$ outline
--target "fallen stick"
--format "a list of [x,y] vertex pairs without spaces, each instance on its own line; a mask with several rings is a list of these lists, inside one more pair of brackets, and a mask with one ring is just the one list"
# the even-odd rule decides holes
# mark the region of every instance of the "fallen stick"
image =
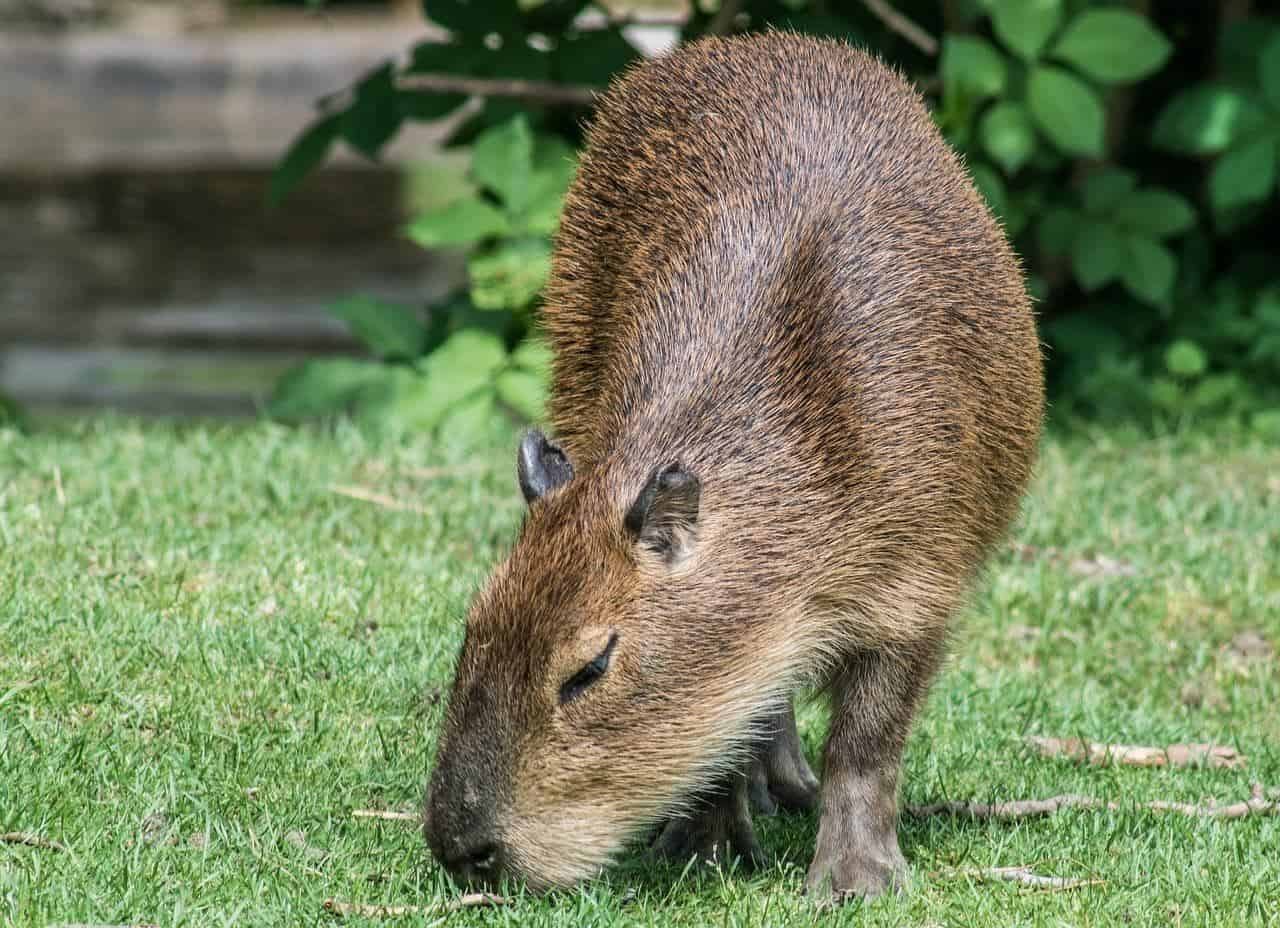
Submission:
[[358,809],[352,811],[352,816],[356,818],[394,821],[419,822],[423,819],[418,813],[386,810],[378,810]]
[[1183,767],[1203,765],[1214,768],[1237,769],[1247,765],[1247,757],[1230,747],[1205,743],[1175,744],[1162,747],[1085,742],[1079,739],[1063,739],[1033,736],[1026,740],[1043,757],[1060,758],[1097,765],[1109,763],[1133,766]]
[[965,876],[981,880],[1013,882],[1045,891],[1063,891],[1098,885],[1103,885],[1107,881],[1100,879],[1083,879],[1041,875],[1034,872],[1027,866],[994,868],[974,869],[951,871],[958,876]]
[[334,493],[354,499],[374,504],[384,508],[421,514],[425,514],[426,510],[422,507],[415,504],[400,501],[390,496],[364,487],[341,485],[332,485],[329,489]]
[[52,850],[61,852],[66,850],[65,846],[60,843],[35,834],[20,832],[0,833],[0,843],[22,845]]
[[1020,800],[995,803],[980,803],[953,801],[906,806],[908,815],[919,818],[941,815],[947,815],[975,820],[1014,821],[1051,815],[1065,809],[1075,809],[1118,811],[1127,808],[1159,812],[1173,812],[1191,817],[1214,818],[1232,820],[1253,816],[1280,813],[1280,800],[1268,798],[1268,794],[1260,784],[1252,784],[1250,799],[1222,806],[1211,802],[1201,805],[1160,800],[1143,802],[1128,806],[1079,795],[1061,795],[1044,799]]
[[487,906],[499,906],[508,904],[512,901],[506,897],[485,893],[470,893],[462,896],[443,905],[391,905],[365,904],[340,901],[331,899],[324,902],[322,907],[327,911],[341,915],[356,915],[366,917],[397,917],[421,913],[442,914],[468,908]]

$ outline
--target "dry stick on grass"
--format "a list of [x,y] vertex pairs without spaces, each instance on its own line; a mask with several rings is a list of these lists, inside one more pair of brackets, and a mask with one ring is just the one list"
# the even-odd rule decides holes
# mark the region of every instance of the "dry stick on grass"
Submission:
[[58,842],[34,834],[22,832],[0,833],[0,843],[23,845],[62,852],[66,850],[65,846]]
[[1065,809],[1075,809],[1118,811],[1127,808],[1160,812],[1173,812],[1191,817],[1212,818],[1234,820],[1256,815],[1280,814],[1280,800],[1269,799],[1261,784],[1252,784],[1250,799],[1226,805],[1206,804],[1200,805],[1159,800],[1144,802],[1129,806],[1080,795],[1064,795],[1035,800],[1020,800],[996,803],[948,802],[907,806],[907,813],[918,818],[940,815],[948,815],[976,820],[989,820],[1007,822],[1050,815]]
[[1071,739],[1062,739],[1032,736],[1026,740],[1044,757],[1062,758],[1098,765],[1109,763],[1134,766],[1159,766],[1182,767],[1201,765],[1216,768],[1237,769],[1247,765],[1247,757],[1229,747],[1205,743],[1175,744],[1164,747],[1126,745],[1114,745]]
[[427,511],[422,507],[415,504],[398,500],[390,496],[364,487],[340,485],[331,485],[330,491],[340,495],[377,505],[388,509],[411,512],[424,515]]
[[1083,879],[1041,875],[1034,872],[1027,866],[994,868],[949,871],[951,874],[989,881],[1000,881],[1013,882],[1044,891],[1063,891],[1105,884],[1105,879]]
[[922,27],[906,16],[895,9],[885,0],[863,0],[864,6],[891,30],[902,37],[928,56],[936,56],[939,46],[938,40]]
[[423,819],[418,813],[386,810],[373,810],[360,809],[352,811],[352,817],[360,819],[368,819],[413,822],[419,822]]
[[355,915],[365,917],[397,917],[421,913],[432,914],[443,914],[468,908],[506,905],[511,901],[505,897],[484,893],[474,893],[464,895],[443,905],[382,905],[345,902],[331,899],[324,902],[323,907],[326,911],[341,915]]

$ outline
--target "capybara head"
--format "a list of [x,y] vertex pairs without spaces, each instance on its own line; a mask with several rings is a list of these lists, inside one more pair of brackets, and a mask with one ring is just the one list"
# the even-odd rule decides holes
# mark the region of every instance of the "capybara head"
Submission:
[[662,462],[632,483],[599,467],[578,478],[565,452],[536,431],[525,437],[518,454],[518,480],[529,507],[517,544],[471,607],[426,803],[426,834],[433,853],[454,875],[473,883],[513,877],[534,888],[569,885],[597,873],[638,829],[690,797],[714,770],[731,763],[742,725],[734,723],[761,701],[735,659],[737,649],[710,631],[717,603],[698,596],[706,519],[700,518],[701,481],[677,462]]

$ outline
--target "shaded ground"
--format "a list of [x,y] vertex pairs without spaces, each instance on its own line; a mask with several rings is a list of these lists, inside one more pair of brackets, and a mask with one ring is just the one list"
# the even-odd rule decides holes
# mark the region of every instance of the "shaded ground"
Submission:
[[[324,899],[414,904],[454,895],[412,826],[352,819],[354,808],[413,809],[420,798],[465,603],[520,518],[506,435],[495,435],[490,453],[370,440],[342,428],[334,436],[265,425],[176,427],[105,418],[24,439],[0,431],[0,832],[25,831],[62,842],[65,852],[0,843],[0,923],[39,925],[67,922],[290,925],[332,923]],[[904,792],[906,801],[1019,799],[1078,791],[1130,806],[1144,800],[1244,799],[1253,780],[1280,787],[1280,450],[1226,435],[1134,440],[1101,435],[1048,442],[1034,493],[1013,544],[997,561],[958,634],[954,655],[909,746]],[[600,883],[558,898],[407,922],[510,925],[1061,924],[1263,924],[1280,919],[1280,817],[1217,823],[1137,811],[1075,812],[1015,825],[905,820],[901,838],[916,879],[907,895],[818,917],[797,895],[816,825],[810,819],[765,821],[761,837],[777,864],[755,877],[651,868],[634,857]],[[1215,741],[1248,756],[1244,769],[1091,768],[1039,758],[1022,743],[1029,733],[1134,744]],[[955,870],[1027,864],[1046,874],[1104,879],[1105,884],[1058,894],[972,881]],[[820,742],[820,711],[810,706],[801,722],[812,753]],[[332,491],[334,485],[375,492],[382,505]]]

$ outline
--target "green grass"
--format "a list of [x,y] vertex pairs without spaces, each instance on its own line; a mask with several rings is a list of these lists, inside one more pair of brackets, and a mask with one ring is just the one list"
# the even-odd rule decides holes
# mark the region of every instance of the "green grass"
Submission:
[[[508,434],[495,435],[486,452],[265,425],[180,427],[106,419],[22,437],[0,430],[0,831],[34,832],[64,843],[65,852],[0,844],[0,922],[36,926],[69,922],[211,926],[332,924],[324,899],[419,904],[455,894],[412,826],[353,820],[353,808],[414,809],[420,800],[464,607],[520,518]],[[816,830],[812,818],[764,821],[761,837],[777,864],[757,876],[651,867],[637,856],[583,890],[500,908],[406,919],[407,923],[501,925],[960,925],[1273,924],[1280,920],[1280,817],[1218,823],[1132,810],[1140,799],[1242,799],[1253,780],[1280,787],[1280,674],[1275,653],[1241,657],[1231,642],[1249,630],[1280,647],[1280,449],[1230,433],[1143,439],[1094,435],[1050,439],[1013,546],[998,558],[958,632],[954,653],[910,742],[904,781],[905,800],[1025,798],[1080,791],[1131,807],[1116,813],[1073,812],[1019,825],[905,820],[900,834],[916,877],[907,894],[820,915],[797,894]],[[1143,744],[1214,740],[1248,755],[1247,770],[1090,768],[1034,757],[1023,745],[1028,733]],[[1105,885],[1054,894],[974,881],[956,870],[1033,863],[1042,873],[1105,879]],[[371,488],[423,510],[391,510],[332,492],[332,484]],[[1126,568],[1089,576],[1072,562],[1101,555]],[[820,744],[819,710],[807,709],[802,722],[811,749]],[[492,469],[432,477],[413,469],[479,465]]]

